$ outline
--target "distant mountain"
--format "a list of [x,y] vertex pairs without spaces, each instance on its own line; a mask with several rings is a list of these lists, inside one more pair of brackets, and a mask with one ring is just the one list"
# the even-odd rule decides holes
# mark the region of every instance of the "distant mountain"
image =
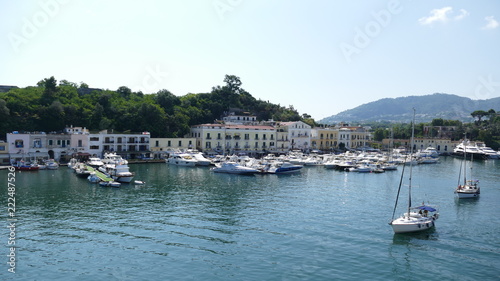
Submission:
[[470,122],[474,120],[470,114],[476,110],[486,110],[493,109],[500,112],[500,97],[486,100],[473,100],[469,98],[448,94],[436,93],[431,95],[417,96],[411,96],[395,98],[386,98],[371,102],[323,119],[317,122],[324,124],[330,124],[340,122],[369,122],[378,121],[401,122],[409,122],[412,118],[412,108],[416,108],[416,122],[429,122],[437,118],[441,118],[447,120],[459,120],[463,122]]

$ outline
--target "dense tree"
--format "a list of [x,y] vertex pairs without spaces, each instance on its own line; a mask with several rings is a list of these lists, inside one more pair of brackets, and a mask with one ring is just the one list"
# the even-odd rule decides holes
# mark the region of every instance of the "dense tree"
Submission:
[[471,116],[478,119],[477,122],[480,123],[481,123],[481,119],[486,116],[488,116],[488,112],[487,112],[483,110],[477,110],[473,112],[472,111]]

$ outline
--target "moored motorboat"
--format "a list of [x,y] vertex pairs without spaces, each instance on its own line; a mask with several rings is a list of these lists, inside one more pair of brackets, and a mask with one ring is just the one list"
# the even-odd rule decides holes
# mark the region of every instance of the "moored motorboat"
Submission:
[[272,161],[272,162],[268,164],[263,168],[263,172],[273,174],[278,174],[295,173],[300,171],[303,167],[302,165],[297,165],[287,162],[276,161]]
[[125,183],[130,183],[132,180],[135,174],[134,173],[129,171],[129,166],[125,164],[126,165],[122,165],[118,164],[119,165],[105,165],[108,167],[107,171],[111,178],[118,182]]
[[99,184],[100,186],[109,187],[116,187],[116,188],[121,186],[121,183],[120,182],[110,181],[100,181]]
[[214,168],[211,168],[211,171],[218,173],[240,174],[244,174],[247,175],[259,173],[259,170],[250,167],[246,167],[239,164],[235,162],[223,162],[221,163],[217,163]]
[[191,156],[190,154],[184,153],[175,153],[170,155],[170,157],[166,159],[166,163],[179,166],[187,166],[192,167],[196,166],[196,165],[198,161]]

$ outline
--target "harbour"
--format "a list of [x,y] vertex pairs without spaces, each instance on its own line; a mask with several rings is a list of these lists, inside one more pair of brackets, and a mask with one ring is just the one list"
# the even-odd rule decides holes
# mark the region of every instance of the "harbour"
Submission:
[[[9,275],[7,263],[0,272],[1,280],[51,279],[80,280],[267,280],[439,280],[496,280],[500,273],[500,257],[499,246],[500,220],[496,216],[500,194],[498,179],[500,161],[492,160],[473,161],[475,178],[480,179],[482,192],[480,198],[460,200],[454,194],[461,162],[460,158],[440,157],[440,164],[414,166],[414,200],[439,205],[440,217],[435,228],[425,232],[410,235],[394,234],[389,224],[401,174],[400,170],[381,173],[356,173],[327,169],[321,166],[306,166],[298,173],[283,175],[264,174],[244,175],[212,173],[209,167],[184,167],[159,163],[129,165],[135,177],[146,182],[143,187],[125,183],[119,188],[105,188],[78,177],[67,167],[35,172],[16,171],[16,274]],[[0,180],[7,187],[8,171],[0,171]],[[9,238],[8,228],[2,228],[2,237]],[[7,188],[2,188],[2,196],[8,197]],[[5,247],[4,252],[7,256],[9,248]]]

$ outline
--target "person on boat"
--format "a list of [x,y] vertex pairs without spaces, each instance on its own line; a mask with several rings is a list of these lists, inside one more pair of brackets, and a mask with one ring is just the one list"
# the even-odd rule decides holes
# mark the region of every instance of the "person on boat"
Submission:
[[428,210],[424,210],[424,217],[427,217],[428,215]]

